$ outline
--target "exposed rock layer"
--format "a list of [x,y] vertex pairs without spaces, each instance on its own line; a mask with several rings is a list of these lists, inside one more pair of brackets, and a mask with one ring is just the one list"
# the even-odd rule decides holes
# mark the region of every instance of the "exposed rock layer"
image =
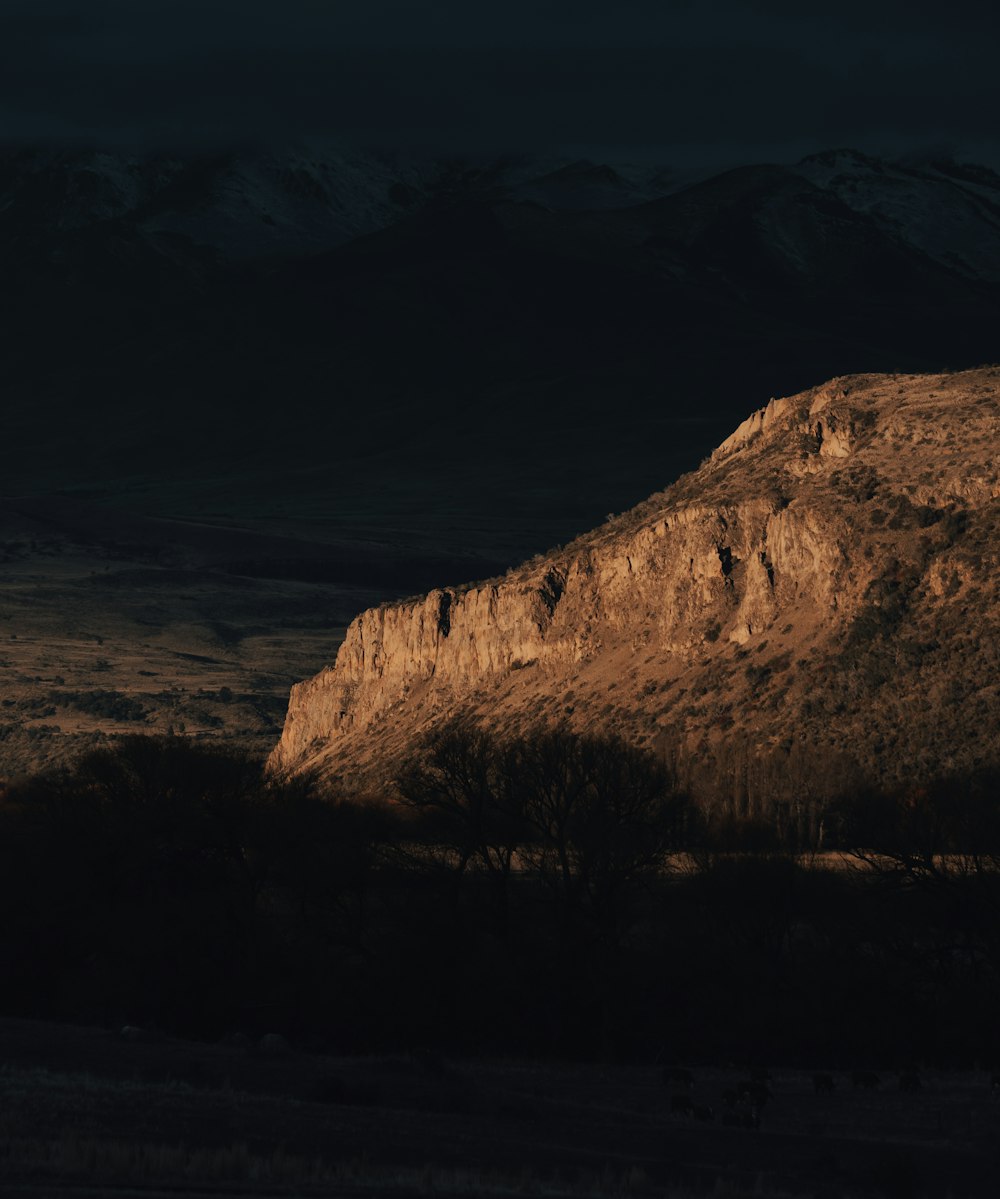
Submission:
[[694,790],[753,806],[762,797],[827,793],[862,778],[884,781],[972,767],[1000,757],[999,622],[996,587],[1000,514],[1000,368],[987,368],[946,376],[849,376],[771,403],[744,422],[698,470],[606,525],[495,580],[366,611],[350,625],[334,666],[293,689],[283,735],[271,763],[281,769],[317,768],[368,785],[386,776],[424,728],[447,713],[474,712],[500,727],[541,721],[612,730],[665,751]]

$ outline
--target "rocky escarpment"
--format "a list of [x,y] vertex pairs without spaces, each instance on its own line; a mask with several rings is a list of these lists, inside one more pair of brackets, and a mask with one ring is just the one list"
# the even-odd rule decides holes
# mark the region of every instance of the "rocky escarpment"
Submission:
[[366,785],[385,778],[423,730],[446,714],[469,712],[503,729],[540,721],[616,732],[666,753],[693,789],[752,807],[763,799],[830,792],[864,777],[881,782],[975,767],[1000,757],[1000,619],[996,584],[1000,522],[1000,368],[944,375],[847,377],[771,403],[744,422],[697,471],[587,535],[496,579],[370,610],[352,622],[333,666],[294,688],[273,767],[293,771],[312,768]]

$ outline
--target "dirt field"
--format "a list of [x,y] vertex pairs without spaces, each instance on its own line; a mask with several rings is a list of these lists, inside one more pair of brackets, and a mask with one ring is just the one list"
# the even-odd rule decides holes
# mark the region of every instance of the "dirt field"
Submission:
[[712,1120],[700,1121],[669,1111],[677,1087],[663,1086],[658,1065],[581,1065],[442,1059],[426,1051],[398,1057],[344,1058],[296,1046],[269,1055],[257,1045],[211,1045],[24,1021],[0,1021],[0,1182],[4,1194],[109,1193],[304,1194],[452,1194],[933,1196],[994,1195],[1000,1113],[986,1073],[923,1072],[917,1094],[900,1091],[894,1074],[883,1074],[879,1089],[856,1088],[840,1073],[833,1093],[816,1095],[809,1071],[773,1070],[759,1131],[722,1124],[723,1093],[746,1075],[734,1067],[694,1068],[693,1100],[714,1108]]

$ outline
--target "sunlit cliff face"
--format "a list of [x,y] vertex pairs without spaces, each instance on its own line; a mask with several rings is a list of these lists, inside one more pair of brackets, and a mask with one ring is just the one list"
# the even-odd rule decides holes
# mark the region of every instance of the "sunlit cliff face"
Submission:
[[395,758],[429,725],[446,714],[468,712],[499,728],[545,723],[614,731],[667,752],[691,786],[704,791],[835,790],[860,776],[887,779],[972,765],[996,750],[1000,725],[998,610],[993,600],[1000,470],[994,452],[1000,438],[1000,370],[989,368],[947,376],[851,376],[772,403],[746,420],[699,470],[577,541],[491,581],[366,611],[351,624],[334,666],[293,689],[285,730],[271,765],[291,771],[308,767],[360,779],[387,775]]

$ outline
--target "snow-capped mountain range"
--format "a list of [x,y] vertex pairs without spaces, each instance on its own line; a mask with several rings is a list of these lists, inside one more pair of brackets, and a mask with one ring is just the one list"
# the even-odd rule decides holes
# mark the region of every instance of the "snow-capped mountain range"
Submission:
[[[133,155],[103,151],[15,150],[0,156],[0,237],[14,230],[49,239],[77,231],[127,225],[149,235],[181,236],[233,260],[319,253],[391,225],[415,209],[462,195],[535,206],[555,213],[591,213],[634,210],[689,190],[693,199],[746,170],[742,168],[705,181],[661,167],[513,159],[481,164],[405,161],[324,144],[277,151],[233,152],[211,156]],[[872,223],[882,234],[969,278],[1000,279],[1000,177],[987,168],[942,161],[913,164],[883,161],[849,149],[813,155],[792,166],[771,168],[772,185],[800,180],[828,202]]]

